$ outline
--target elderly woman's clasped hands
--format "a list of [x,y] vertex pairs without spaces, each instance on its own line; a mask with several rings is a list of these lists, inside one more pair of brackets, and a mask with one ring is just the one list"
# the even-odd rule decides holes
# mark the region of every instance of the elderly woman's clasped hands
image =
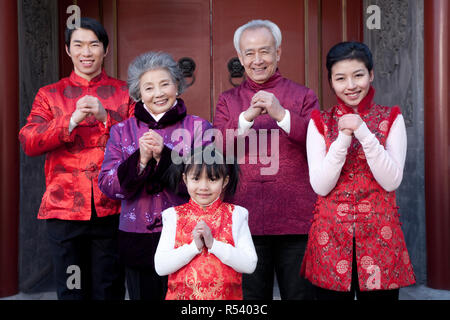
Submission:
[[139,140],[140,157],[140,161],[143,166],[146,166],[153,157],[158,163],[160,159],[162,151],[164,146],[163,139],[156,131],[150,129],[150,130],[144,133]]

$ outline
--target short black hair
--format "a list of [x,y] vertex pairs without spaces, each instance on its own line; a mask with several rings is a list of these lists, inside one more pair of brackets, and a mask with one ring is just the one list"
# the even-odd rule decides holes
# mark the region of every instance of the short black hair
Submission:
[[[215,144],[209,144],[192,150],[189,156],[184,158],[183,162],[180,164],[172,164],[169,168],[164,178],[165,182],[171,191],[178,192],[179,183],[182,182],[182,173],[186,175],[191,172],[193,172],[195,176],[199,176],[205,167],[207,175],[211,179],[224,178],[228,175],[229,179],[224,191],[225,198],[231,197],[235,194],[239,182],[240,170],[239,166],[235,157],[232,158],[228,157],[226,159],[222,152],[213,145]],[[211,159],[205,160],[205,155],[207,155]],[[201,158],[201,162],[197,160]]]
[[[106,31],[102,24],[96,20],[92,18],[88,17],[82,17],[80,20],[80,28],[85,29],[91,30],[96,35],[98,39],[103,45],[105,52],[108,47],[109,43],[109,39]],[[70,51],[70,45],[71,37],[76,28],[68,29],[70,28],[66,27],[65,32],[65,43]]]
[[327,55],[326,61],[326,65],[328,72],[328,80],[331,80],[332,71],[331,70],[334,64],[340,61],[345,60],[357,60],[364,63],[370,74],[373,68],[373,61],[372,54],[370,50],[364,43],[356,42],[342,42],[333,46],[329,51]]

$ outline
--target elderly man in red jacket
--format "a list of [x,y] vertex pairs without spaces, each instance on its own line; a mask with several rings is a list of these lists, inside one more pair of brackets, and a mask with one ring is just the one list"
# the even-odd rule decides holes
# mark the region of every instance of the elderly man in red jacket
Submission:
[[[225,152],[235,151],[241,164],[242,182],[233,201],[249,210],[249,223],[258,256],[258,263],[254,274],[243,276],[243,287],[244,299],[273,299],[274,272],[276,274],[282,299],[311,299],[311,285],[299,275],[313,213],[316,196],[310,185],[305,145],[307,128],[311,111],[319,108],[318,100],[313,91],[283,77],[277,67],[281,54],[281,33],[278,27],[270,21],[254,20],[238,28],[234,36],[234,43],[239,59],[245,70],[247,78],[237,87],[222,93],[218,100],[214,122],[214,126],[220,130],[225,140]],[[229,129],[234,129],[237,133],[232,140]],[[271,165],[267,168],[267,158],[270,154]],[[245,154],[240,154],[243,148],[238,146],[245,145]]]
[[104,156],[105,145],[109,137],[109,128],[114,124],[129,117],[133,111],[133,106],[130,102],[127,86],[125,82],[109,77],[102,68],[103,61],[108,49],[108,36],[102,25],[94,19],[81,17],[80,28],[65,30],[66,51],[72,60],[74,68],[70,76],[40,89],[36,96],[26,124],[19,133],[19,138],[25,153],[30,156],[46,154],[45,170],[46,186],[37,219],[46,219],[49,240],[52,251],[58,299],[123,299],[125,290],[123,272],[117,260],[116,243],[120,203],[106,197],[98,188],[98,175]]

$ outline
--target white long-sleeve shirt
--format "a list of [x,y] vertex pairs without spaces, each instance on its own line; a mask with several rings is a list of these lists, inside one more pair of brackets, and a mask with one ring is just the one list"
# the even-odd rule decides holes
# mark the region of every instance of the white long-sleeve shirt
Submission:
[[[239,117],[238,124],[238,134],[241,135],[243,134],[253,126],[255,120],[251,121],[247,121],[244,116],[244,112],[242,112]],[[291,122],[291,118],[289,110],[285,109],[285,115],[283,119],[279,122],[277,120],[277,125],[288,134],[290,133]]]
[[[223,263],[229,266],[239,273],[251,273],[255,270],[257,261],[257,256],[248,225],[248,213],[247,209],[236,205],[232,214],[232,233],[234,246],[214,239],[213,245],[208,251],[213,254]],[[175,248],[176,229],[178,215],[173,207],[163,211],[162,215],[163,227],[159,243],[154,258],[156,272],[161,276],[173,273],[189,263],[195,256],[202,252],[198,249],[194,241],[177,248]]]
[[[406,157],[407,141],[406,130],[403,116],[399,114],[393,123],[386,141],[386,149],[381,145],[375,135],[368,128],[364,121],[354,133],[354,135],[361,143],[367,161],[371,171],[377,182],[388,192],[393,191],[399,187],[403,177],[403,171]],[[318,195],[325,196],[335,187],[346,159],[347,150],[351,143],[352,137],[340,132],[337,138],[330,146],[328,152],[326,152],[326,146],[324,137],[320,134],[312,118],[309,123],[307,134],[307,153],[310,181],[313,189]]]

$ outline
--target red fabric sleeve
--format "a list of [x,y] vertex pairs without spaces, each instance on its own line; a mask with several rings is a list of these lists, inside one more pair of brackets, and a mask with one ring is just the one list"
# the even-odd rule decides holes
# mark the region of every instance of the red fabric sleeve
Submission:
[[71,115],[63,115],[59,117],[54,117],[51,107],[46,96],[41,89],[39,90],[33,103],[32,109],[27,119],[27,124],[19,131],[19,139],[25,153],[29,156],[37,156],[46,153],[62,146],[64,143],[73,141],[75,136],[73,133],[69,133],[69,125]]
[[319,110],[313,110],[311,114],[311,119],[313,120],[316,127],[320,134],[324,135],[324,124]]

